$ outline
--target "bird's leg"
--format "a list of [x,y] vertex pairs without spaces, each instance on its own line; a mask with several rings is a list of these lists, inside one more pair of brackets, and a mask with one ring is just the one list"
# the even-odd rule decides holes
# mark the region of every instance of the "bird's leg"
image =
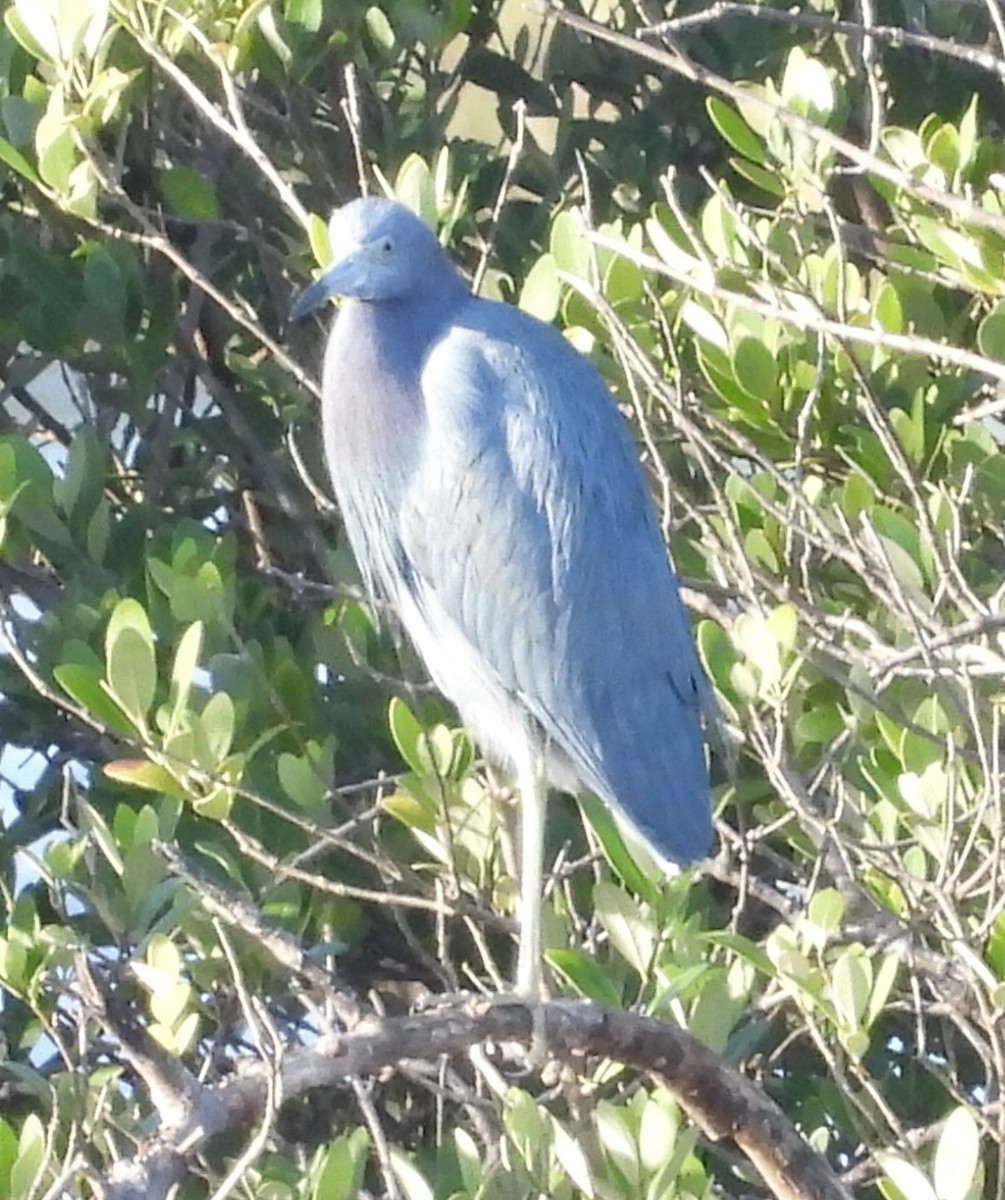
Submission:
[[544,831],[547,800],[547,788],[542,757],[534,750],[528,738],[528,745],[518,764],[517,779],[520,796],[520,899],[519,908],[520,932],[515,990],[518,997],[526,1002],[531,1012],[533,1028],[529,1057],[530,1066],[537,1066],[544,1060],[546,1052],[543,1021],[542,924]]
[[518,767],[518,785],[520,796],[520,936],[515,990],[521,999],[538,1006],[542,998],[541,922],[543,892],[543,853],[547,792],[541,757],[529,747]]

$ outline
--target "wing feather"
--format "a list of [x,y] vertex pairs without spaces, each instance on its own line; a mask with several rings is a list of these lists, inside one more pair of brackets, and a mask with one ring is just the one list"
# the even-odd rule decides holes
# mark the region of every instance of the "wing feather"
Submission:
[[683,862],[705,854],[711,837],[707,778],[699,723],[706,687],[654,512],[623,420],[595,370],[552,329],[509,307],[473,299],[428,355],[420,381],[429,427],[399,513],[400,543],[410,566],[410,594],[402,605],[403,618],[433,674],[478,738],[503,755],[527,712],[584,783],[613,805],[668,858]]

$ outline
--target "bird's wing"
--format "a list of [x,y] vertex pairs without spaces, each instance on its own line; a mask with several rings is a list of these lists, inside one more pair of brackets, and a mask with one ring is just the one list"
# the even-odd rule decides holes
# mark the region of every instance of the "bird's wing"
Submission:
[[666,856],[683,862],[705,854],[710,840],[708,788],[698,715],[706,689],[684,609],[625,425],[598,374],[554,330],[508,307],[473,299],[428,356],[422,376],[427,432],[400,514],[400,544],[410,572],[409,589],[422,629],[417,640],[434,676],[478,733],[492,714],[476,712],[498,686],[525,706],[547,736],[571,760],[580,779],[616,807]]

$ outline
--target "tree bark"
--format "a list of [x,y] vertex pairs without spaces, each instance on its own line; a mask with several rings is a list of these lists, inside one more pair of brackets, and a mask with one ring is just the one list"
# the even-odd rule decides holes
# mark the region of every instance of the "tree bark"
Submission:
[[[185,1176],[188,1160],[211,1137],[261,1120],[270,1094],[290,1099],[314,1088],[343,1084],[354,1078],[371,1076],[402,1061],[462,1054],[480,1042],[529,1039],[532,1025],[531,1012],[520,1003],[475,998],[408,1017],[364,1019],[350,1034],[327,1036],[311,1046],[287,1049],[273,1074],[271,1066],[254,1060],[225,1082],[201,1085],[199,1092],[175,1099],[170,1110],[176,1115],[132,1155],[115,1163],[104,1182],[104,1200],[159,1200]],[[589,1003],[561,1001],[543,1005],[544,1030],[550,1052],[573,1060],[600,1055],[657,1075],[703,1132],[712,1140],[730,1139],[749,1159],[777,1200],[849,1200],[849,1195],[825,1161],[804,1142],[778,1107],[755,1084],[727,1065],[693,1036],[667,1022]]]

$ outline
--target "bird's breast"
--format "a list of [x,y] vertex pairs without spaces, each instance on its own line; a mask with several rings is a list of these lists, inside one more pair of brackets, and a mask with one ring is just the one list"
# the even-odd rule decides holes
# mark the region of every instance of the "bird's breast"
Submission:
[[388,500],[401,489],[410,474],[425,425],[424,409],[418,383],[419,371],[389,335],[385,334],[368,318],[361,303],[346,307],[335,324],[325,359],[322,408],[326,456],[339,500],[347,489],[379,494]]
[[361,303],[345,304],[333,329],[325,359],[322,394],[322,418],[325,454],[332,483],[353,551],[368,586],[394,598],[402,581],[399,518],[402,500],[415,469],[426,434],[426,416],[420,387],[421,349],[384,325],[372,306]]

